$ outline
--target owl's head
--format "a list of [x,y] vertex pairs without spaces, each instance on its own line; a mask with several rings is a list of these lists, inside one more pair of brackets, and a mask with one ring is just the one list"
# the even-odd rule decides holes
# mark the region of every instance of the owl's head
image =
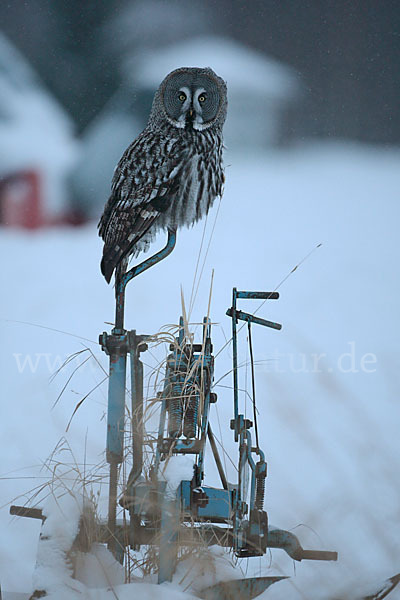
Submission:
[[226,118],[227,104],[227,90],[225,82],[210,68],[183,67],[173,71],[165,77],[156,93],[152,109],[151,120],[159,120],[161,112],[164,119],[166,118],[170,124],[180,129],[191,128],[200,131],[217,126],[222,127]]

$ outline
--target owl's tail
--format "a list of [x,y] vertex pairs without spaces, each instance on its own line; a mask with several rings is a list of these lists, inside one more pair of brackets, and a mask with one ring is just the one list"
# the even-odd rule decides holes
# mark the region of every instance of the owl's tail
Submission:
[[109,284],[115,268],[116,282],[120,276],[124,274],[127,269],[129,261],[129,257],[118,257],[116,260],[115,256],[110,259],[104,254],[100,264],[101,271],[107,282]]
[[115,266],[114,261],[107,260],[107,259],[104,255],[103,257],[100,264],[100,266],[101,272],[105,278],[108,284],[110,282]]
[[122,247],[122,243],[120,246],[116,244],[113,246],[104,245],[103,252],[103,256],[100,265],[101,271],[107,282],[110,283],[113,273],[116,268],[123,258],[127,253],[126,248]]

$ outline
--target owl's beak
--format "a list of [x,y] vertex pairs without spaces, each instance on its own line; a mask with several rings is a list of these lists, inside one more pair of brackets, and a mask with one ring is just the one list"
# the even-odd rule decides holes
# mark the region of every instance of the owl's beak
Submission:
[[190,107],[187,111],[187,116],[186,121],[188,125],[192,126],[194,118],[194,112],[193,107]]

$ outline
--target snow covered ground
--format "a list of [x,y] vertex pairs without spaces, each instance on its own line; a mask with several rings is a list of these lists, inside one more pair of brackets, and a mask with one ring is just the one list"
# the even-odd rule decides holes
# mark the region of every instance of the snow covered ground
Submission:
[[[245,157],[227,154],[227,182],[223,202],[210,213],[202,253],[203,258],[215,222],[215,227],[190,320],[198,323],[207,312],[211,270],[215,270],[211,309],[214,349],[218,351],[229,337],[230,320],[224,315],[231,302],[231,289],[272,290],[279,286],[280,300],[267,303],[258,311],[259,316],[284,323],[282,332],[253,327],[258,403],[260,411],[261,444],[269,463],[266,502],[270,523],[296,533],[304,547],[339,551],[339,563],[303,562],[295,565],[281,550],[241,564],[244,573],[259,575],[287,574],[292,577],[269,588],[264,597],[292,599],[355,598],[365,583],[381,581],[399,571],[400,530],[399,493],[400,447],[398,393],[398,301],[400,150],[334,143],[321,144]],[[9,504],[24,504],[52,475],[44,463],[61,438],[66,437],[80,471],[85,474],[104,460],[106,393],[106,381],[87,397],[64,433],[77,402],[104,379],[104,373],[92,358],[68,381],[73,368],[89,354],[82,354],[50,383],[49,377],[69,355],[89,347],[105,369],[108,363],[97,346],[98,333],[109,330],[113,315],[113,291],[102,279],[98,266],[102,246],[93,225],[78,229],[61,229],[35,233],[1,230],[0,249],[3,260],[1,307],[1,359],[2,371],[0,495],[0,583],[8,591],[29,591],[41,522],[9,517]],[[178,235],[177,247],[171,256],[128,286],[126,327],[153,334],[166,324],[177,323],[181,310],[180,285],[188,306],[205,222]],[[220,437],[218,414],[226,451],[236,461],[236,450],[229,427],[232,405],[230,375],[217,384],[218,402],[210,414],[216,435]],[[216,382],[231,368],[229,347],[224,349],[216,360]],[[206,484],[219,485],[211,460],[206,472]],[[242,367],[240,386],[250,388],[249,368]],[[245,330],[241,331],[240,360],[247,361]],[[242,303],[243,310],[255,312],[258,302]],[[55,457],[71,463],[71,454],[64,450]],[[228,478],[235,482],[235,473],[227,459]],[[307,256],[306,260],[287,278],[292,269]],[[64,385],[66,390],[52,408]]]

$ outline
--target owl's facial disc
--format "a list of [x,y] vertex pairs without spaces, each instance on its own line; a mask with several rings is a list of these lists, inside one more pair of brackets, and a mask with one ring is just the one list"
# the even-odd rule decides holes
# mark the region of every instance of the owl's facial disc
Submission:
[[172,73],[166,78],[163,90],[163,102],[166,115],[171,124],[179,128],[192,128],[198,130],[202,130],[212,125],[218,117],[221,104],[221,92],[217,77],[195,68],[180,69]]

